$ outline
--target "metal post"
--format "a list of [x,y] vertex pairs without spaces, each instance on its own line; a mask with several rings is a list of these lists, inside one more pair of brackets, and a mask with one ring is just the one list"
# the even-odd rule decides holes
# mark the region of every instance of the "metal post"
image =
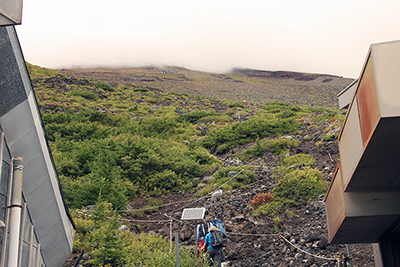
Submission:
[[22,254],[24,238],[25,225],[26,209],[26,203],[23,203],[22,214],[21,222],[20,235],[19,248],[18,263],[18,267],[22,266],[21,265],[22,258]]
[[180,267],[179,253],[178,232],[175,232],[175,239],[176,255],[176,267]]
[[349,244],[346,244],[347,253],[348,257],[349,266],[352,267],[353,267],[353,264],[351,252]]
[[40,257],[40,248],[41,246],[38,242],[36,249],[36,254],[35,267],[39,267]]
[[379,243],[373,243],[372,246],[373,250],[374,260],[375,267],[383,267],[384,265],[383,266],[382,256]]
[[12,195],[12,199],[10,217],[10,240],[8,260],[8,267],[16,267],[18,263],[20,226],[21,220],[22,198],[22,189],[23,159],[20,157],[16,158],[13,158],[14,165],[13,168],[13,178]]
[[81,259],[84,253],[83,250],[79,255],[74,265],[72,266],[74,267],[78,266],[79,262]]
[[32,224],[30,227],[30,238],[29,242],[28,257],[28,265],[26,266],[31,267],[32,265],[32,257],[33,243],[34,231],[34,227]]
[[172,250],[173,245],[172,240],[172,218],[170,221],[170,253]]
[[197,267],[198,265],[198,249],[197,234],[197,227],[195,227],[195,236],[194,234],[195,238],[195,261],[196,259],[195,266]]

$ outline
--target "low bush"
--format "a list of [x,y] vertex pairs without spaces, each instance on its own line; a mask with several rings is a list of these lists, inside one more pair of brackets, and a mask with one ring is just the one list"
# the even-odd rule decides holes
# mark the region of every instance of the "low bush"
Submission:
[[308,167],[300,170],[295,170],[284,175],[283,177],[275,187],[273,191],[274,195],[278,198],[287,199],[296,202],[303,196],[307,200],[314,199],[317,195],[325,193],[328,187],[327,183],[323,180],[323,176],[320,171]]
[[254,156],[255,157],[262,157],[266,151],[270,151],[274,154],[278,155],[285,154],[291,150],[299,145],[300,141],[292,139],[280,138],[275,139],[270,139],[272,140],[264,139],[261,140],[257,139],[255,144],[249,149],[243,151],[238,157],[242,159],[247,160]]
[[213,111],[193,111],[191,112],[180,115],[177,119],[178,122],[181,122],[186,121],[190,123],[194,124],[198,122],[203,118],[212,116],[212,117],[216,118],[221,115]]
[[109,84],[103,83],[99,82],[101,83],[97,83],[96,87],[97,85],[97,87],[102,89],[106,91],[113,92],[115,92],[115,89],[111,86]]
[[213,152],[220,153],[224,153],[229,149],[241,145],[253,142],[260,138],[264,138],[270,136],[277,136],[296,132],[300,124],[295,119],[277,119],[275,120],[251,120],[225,126],[221,128],[215,128],[208,133],[206,138],[201,141],[201,144]]
[[206,116],[199,119],[198,122],[206,123],[210,123],[215,122],[215,123],[226,122],[231,122],[232,120],[233,119],[225,115],[209,115],[211,116]]
[[[102,201],[96,203],[94,209],[84,215],[74,213],[74,221],[77,222],[77,227],[74,242],[73,252],[85,251],[90,258],[82,264],[90,264],[94,266],[175,266],[176,262],[175,251],[170,249],[170,245],[168,240],[162,236],[158,235],[149,235],[145,233],[138,235],[128,230],[125,231],[120,229],[122,218],[116,213],[111,210],[112,204]],[[181,265],[187,267],[196,265],[196,261],[195,250],[188,248],[180,248],[179,250]],[[130,223],[123,219],[123,223],[130,227]]]
[[77,90],[73,90],[69,92],[69,95],[74,96],[79,96],[89,100],[97,100],[99,96],[94,93],[86,91]]

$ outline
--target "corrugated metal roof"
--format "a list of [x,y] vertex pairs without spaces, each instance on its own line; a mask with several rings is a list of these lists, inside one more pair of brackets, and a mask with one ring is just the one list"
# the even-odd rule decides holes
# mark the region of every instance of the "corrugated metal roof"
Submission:
[[24,158],[24,169],[23,190],[42,250],[43,257],[47,266],[62,266],[72,251],[74,228],[73,222],[70,216],[63,197],[58,178],[46,138],[37,104],[16,33],[13,26],[0,27],[0,88],[1,92],[0,109],[0,123],[5,135],[6,141],[13,156],[19,156]]

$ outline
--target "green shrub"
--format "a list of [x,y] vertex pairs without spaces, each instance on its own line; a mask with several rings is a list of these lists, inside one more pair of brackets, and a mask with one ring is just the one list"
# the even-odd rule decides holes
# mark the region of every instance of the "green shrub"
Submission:
[[147,93],[151,92],[149,89],[145,88],[134,88],[133,90],[134,92]]
[[238,156],[241,158],[247,160],[253,156],[258,157],[262,157],[266,151],[270,151],[274,154],[278,155],[283,154],[285,154],[291,150],[299,145],[300,141],[292,139],[280,138],[276,139],[270,139],[272,140],[263,139],[261,140],[257,139],[255,144],[250,148],[246,150],[245,150]]
[[318,148],[322,148],[323,146],[323,142],[319,141],[316,143],[316,147]]
[[209,123],[215,122],[216,123],[225,122],[229,122],[233,119],[225,115],[211,115],[209,116],[205,116],[199,119],[198,122]]
[[151,198],[150,200],[149,198],[147,205],[143,207],[145,213],[150,214],[158,210],[159,206],[163,205],[163,200],[160,200]]
[[286,173],[300,167],[308,167],[312,166],[315,162],[315,160],[311,155],[307,154],[295,154],[295,155],[288,157],[286,157],[282,158],[281,162],[281,166],[287,170]]
[[54,159],[68,206],[75,208],[94,204],[100,195],[115,207],[121,207],[127,204],[128,199],[140,195],[149,195],[158,196],[166,194],[171,191],[192,190],[191,182],[194,177],[199,177],[205,169],[213,169],[221,163],[218,159],[211,155],[202,147],[194,145],[186,145],[182,140],[188,140],[195,131],[194,127],[188,127],[188,122],[180,123],[176,122],[173,117],[154,117],[137,122],[129,116],[104,114],[99,112],[88,111],[75,113],[44,114],[43,118],[53,154]]
[[89,100],[97,100],[99,96],[94,93],[86,91],[77,90],[73,90],[68,93],[68,94],[72,96],[79,96]]
[[257,216],[257,215],[261,213],[261,214],[272,217],[279,213],[281,209],[283,206],[283,202],[279,201],[271,201],[273,202],[269,202],[263,205],[262,205],[253,212],[253,215]]
[[318,170],[307,167],[301,170],[295,170],[284,175],[277,185],[275,187],[273,191],[274,195],[278,198],[291,200],[295,202],[299,200],[301,197],[305,197],[308,200],[315,198],[317,195],[326,193],[327,187],[327,183],[323,180],[323,176]]
[[[122,218],[116,213],[112,211],[111,204],[103,201],[96,202],[96,208],[87,214],[91,216],[78,215],[74,213],[74,221],[78,223],[74,240],[74,252],[85,251],[90,257],[88,261],[82,264],[90,264],[94,266],[176,266],[175,250],[170,250],[169,240],[160,235],[149,235],[144,233],[137,235],[129,231],[125,231],[119,230]],[[194,249],[186,248],[179,248],[181,266],[196,266],[196,258]],[[129,227],[129,223],[122,221]],[[200,264],[201,258],[197,264]]]
[[322,138],[323,141],[327,142],[336,140],[336,139],[338,135],[336,134],[332,135],[327,135]]
[[187,122],[195,124],[196,123],[200,121],[200,119],[204,118],[205,117],[209,117],[211,116],[217,118],[215,117],[221,116],[221,115],[213,111],[194,111],[192,112],[183,114],[178,117],[177,120],[179,122],[187,121]]
[[264,138],[268,136],[276,136],[296,132],[299,126],[298,122],[292,119],[278,119],[274,120],[251,120],[225,126],[221,128],[215,128],[208,133],[206,138],[201,141],[201,144],[213,152],[224,153],[229,149],[241,145],[253,142],[259,138]]
[[96,87],[97,85],[97,87],[102,89],[106,91],[113,92],[115,92],[115,89],[111,86],[109,84],[103,83],[97,83]]
[[245,108],[245,105],[241,103],[229,101],[228,106],[228,107],[233,108]]

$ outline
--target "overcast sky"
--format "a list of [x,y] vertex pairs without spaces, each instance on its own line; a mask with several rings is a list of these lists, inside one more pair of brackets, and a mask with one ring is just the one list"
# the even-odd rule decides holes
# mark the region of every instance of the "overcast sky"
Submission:
[[400,39],[400,0],[240,0],[203,0],[199,1],[187,0],[47,0],[24,0],[22,24],[16,27],[25,58],[30,63],[44,67],[55,68],[98,66],[125,66],[174,65],[196,70],[223,73],[234,67],[252,68],[266,70],[283,70],[332,74],[348,77],[357,78],[366,57],[370,44]]

